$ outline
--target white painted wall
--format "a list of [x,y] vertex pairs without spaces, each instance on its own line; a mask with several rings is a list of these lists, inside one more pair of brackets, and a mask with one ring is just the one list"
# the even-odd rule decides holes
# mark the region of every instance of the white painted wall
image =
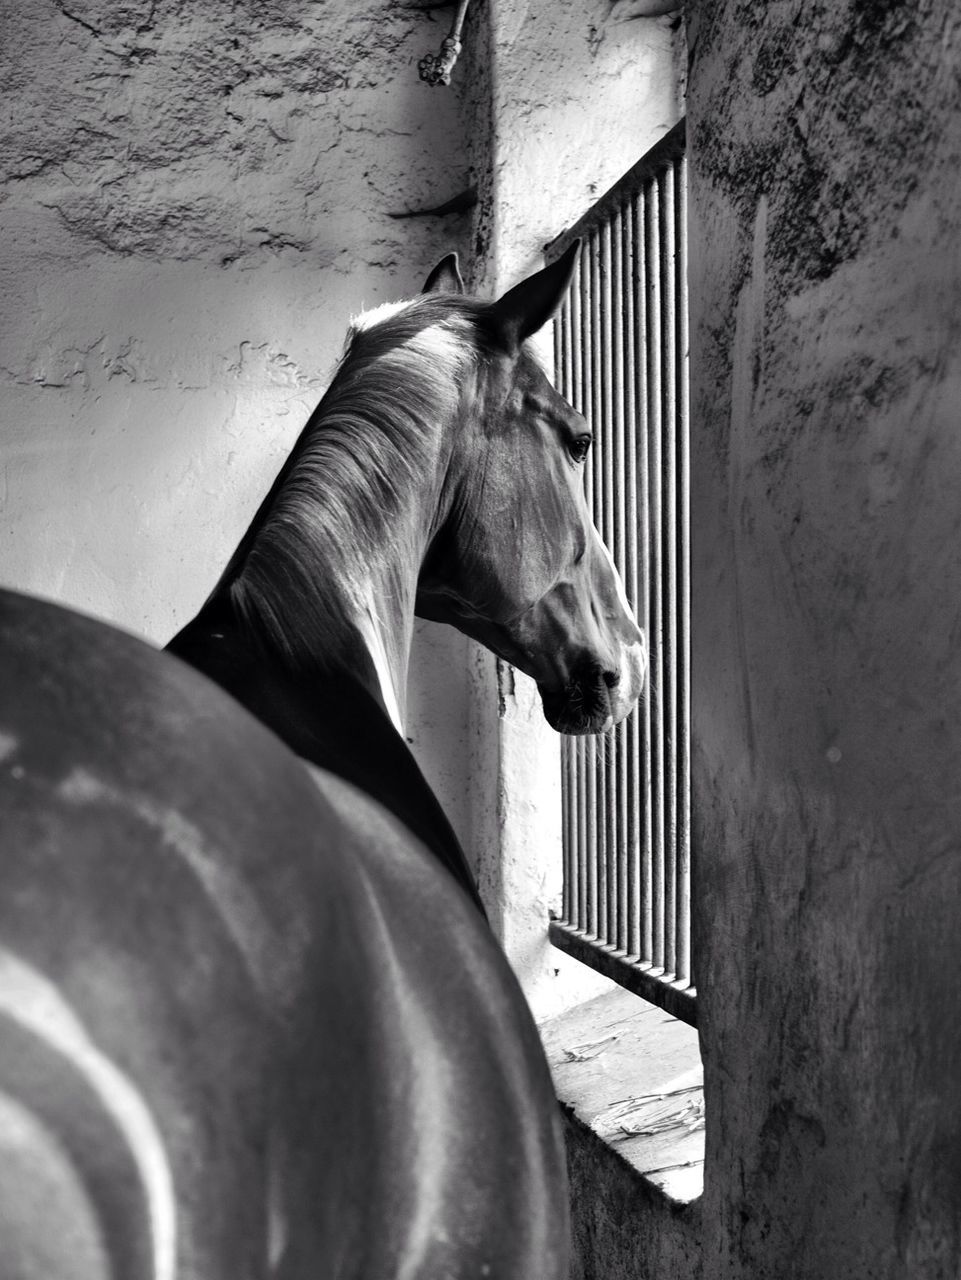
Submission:
[[[448,23],[387,3],[363,10],[342,0],[322,6],[303,0],[234,4],[229,16],[187,3],[10,0],[3,6],[0,48],[3,120],[0,141],[0,582],[72,604],[163,643],[201,604],[331,375],[350,316],[368,305],[415,292],[436,260],[451,248],[465,249],[466,218],[392,220],[390,213],[439,205],[468,185],[456,91],[436,92],[418,82],[416,61],[439,44]],[[418,663],[424,695],[414,692],[411,731],[465,841],[464,694],[447,659],[451,651],[464,668],[463,642],[446,649],[439,628],[423,626]]]
[[162,641],[198,606],[331,373],[352,311],[414,290],[451,236],[438,219],[393,221],[389,213],[439,203],[466,184],[455,97],[434,94],[417,80],[415,60],[441,38],[438,24],[395,5],[360,12],[346,2],[319,6],[303,0],[232,5],[230,18],[194,5],[110,4],[103,0],[9,0],[3,7],[2,233],[0,237],[3,536],[0,570],[6,583],[57,596]]

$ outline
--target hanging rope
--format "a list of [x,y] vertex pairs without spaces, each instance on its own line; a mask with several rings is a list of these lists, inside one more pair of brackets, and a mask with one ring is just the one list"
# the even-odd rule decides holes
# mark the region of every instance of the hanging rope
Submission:
[[450,84],[452,70],[462,49],[461,34],[468,6],[470,0],[459,0],[454,22],[449,34],[443,41],[438,55],[428,54],[418,62],[418,71],[421,80],[432,86],[442,85],[446,86]]

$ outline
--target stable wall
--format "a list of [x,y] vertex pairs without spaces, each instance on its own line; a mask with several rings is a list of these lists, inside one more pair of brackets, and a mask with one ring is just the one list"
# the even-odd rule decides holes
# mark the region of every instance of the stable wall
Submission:
[[[418,82],[416,60],[438,47],[448,22],[396,4],[359,8],[342,0],[247,0],[208,12],[183,0],[57,0],[5,0],[0,27],[0,582],[64,601],[163,644],[204,600],[330,377],[352,313],[417,291],[431,266],[452,247],[466,252],[466,219],[390,216],[438,206],[469,185],[456,92],[437,92]],[[426,623],[422,630],[409,731],[463,839],[468,842],[465,643]]]
[[695,1],[689,13],[694,474],[694,712],[699,1016],[706,1077],[707,1151],[702,1219],[705,1280],[923,1280],[956,1277],[961,1266],[961,1024],[957,975],[961,957],[961,647],[961,432],[961,178],[961,18],[951,2],[752,5]]

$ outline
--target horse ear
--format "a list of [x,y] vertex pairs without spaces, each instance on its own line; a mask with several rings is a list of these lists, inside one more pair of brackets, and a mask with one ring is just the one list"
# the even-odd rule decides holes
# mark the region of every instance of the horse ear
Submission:
[[459,270],[457,253],[450,253],[430,272],[423,288],[422,293],[444,292],[461,294],[465,292],[464,284]]
[[558,310],[570,285],[580,245],[580,239],[574,241],[558,260],[511,289],[492,305],[493,320],[509,346],[515,348],[543,326]]

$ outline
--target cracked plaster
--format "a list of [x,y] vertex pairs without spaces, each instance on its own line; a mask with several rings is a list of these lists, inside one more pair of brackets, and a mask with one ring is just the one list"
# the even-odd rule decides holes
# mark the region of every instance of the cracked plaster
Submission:
[[[233,4],[226,15],[177,0],[105,4],[105,0],[7,0],[0,51],[0,202],[3,305],[0,309],[0,376],[4,405],[0,463],[5,471],[4,580],[46,592],[65,537],[99,555],[104,568],[86,579],[82,556],[53,575],[60,595],[162,641],[202,598],[281,456],[316,401],[339,354],[351,313],[413,290],[434,261],[463,238],[464,217],[397,223],[392,211],[440,204],[469,183],[455,92],[438,94],[417,82],[415,61],[435,40],[444,22],[406,6],[286,0]],[[100,477],[114,466],[76,468],[77,440],[128,440],[124,488],[171,515],[171,527],[148,539],[141,519],[124,528]],[[223,438],[244,440],[244,467],[220,473]],[[220,511],[201,510],[189,485],[199,478],[219,496]],[[173,586],[167,566],[170,556],[190,564]],[[154,470],[164,454],[172,467]],[[178,476],[175,494],[162,488]]]
[[[234,5],[227,20],[179,0],[113,6],[91,2],[26,4],[6,5],[2,69],[7,107],[0,142],[0,172],[6,180],[3,203],[29,201],[54,212],[72,238],[74,252],[106,250],[148,259],[234,264],[284,252],[316,253],[349,273],[363,257],[373,223],[399,263],[407,242],[382,221],[394,194],[422,188],[427,196],[447,196],[458,188],[456,137],[443,136],[452,98],[431,101],[410,68],[414,52],[431,39],[436,24],[406,7],[299,4]],[[366,206],[369,218],[344,219],[344,211]]]

